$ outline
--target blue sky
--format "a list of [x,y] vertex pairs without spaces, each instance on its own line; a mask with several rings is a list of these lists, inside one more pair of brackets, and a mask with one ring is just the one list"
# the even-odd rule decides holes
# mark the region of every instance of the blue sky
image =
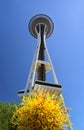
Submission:
[[[54,31],[52,35],[47,40],[47,45],[52,61],[59,83],[61,83],[63,88],[63,94],[65,101],[66,105],[72,109],[70,113],[71,119],[73,123],[73,126],[74,130],[83,130],[84,128],[84,124],[83,120],[84,114],[84,63],[84,1],[82,0],[28,0],[0,0],[0,101],[5,102],[13,102],[20,101],[20,100],[17,95],[17,90],[25,88],[26,83],[31,64],[37,42],[35,38],[32,37],[28,31],[28,23],[32,16],[41,13],[41,14],[45,14],[51,17],[54,23]],[[51,81],[51,77],[47,77],[50,79]]]

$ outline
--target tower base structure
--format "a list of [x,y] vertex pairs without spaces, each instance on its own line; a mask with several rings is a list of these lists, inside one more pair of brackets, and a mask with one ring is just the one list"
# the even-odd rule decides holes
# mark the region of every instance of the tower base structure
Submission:
[[[56,95],[60,95],[62,93],[62,89],[61,85],[57,84],[55,84],[47,82],[39,81],[38,80],[36,81],[35,82],[34,86],[33,86],[31,91],[39,91],[37,92],[41,91],[44,91],[46,88],[50,93],[54,93],[54,92],[58,94]],[[26,95],[25,94],[25,89],[18,91],[18,95],[21,99],[22,98],[24,97],[22,96],[26,96],[28,95],[30,90],[27,90],[27,91]]]

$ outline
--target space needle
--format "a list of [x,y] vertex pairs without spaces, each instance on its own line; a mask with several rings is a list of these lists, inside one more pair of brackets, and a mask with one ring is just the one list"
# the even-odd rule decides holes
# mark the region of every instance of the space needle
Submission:
[[[18,91],[18,95],[21,99],[23,96],[27,96],[30,92],[35,91],[41,91],[41,90],[43,91],[44,89],[48,89],[50,93],[56,92],[58,96],[58,97],[62,97],[62,87],[58,82],[53,66],[49,53],[47,47],[46,42],[46,38],[47,38],[52,34],[54,27],[54,25],[52,20],[49,16],[42,14],[38,14],[40,15],[35,15],[30,21],[28,27],[30,33],[33,37],[37,39],[37,44],[35,52],[32,63],[28,77],[25,89],[21,90]],[[52,73],[52,77],[54,82],[48,82],[46,79],[49,71],[53,72]],[[72,126],[69,122],[69,126],[68,128],[69,130],[73,130]]]

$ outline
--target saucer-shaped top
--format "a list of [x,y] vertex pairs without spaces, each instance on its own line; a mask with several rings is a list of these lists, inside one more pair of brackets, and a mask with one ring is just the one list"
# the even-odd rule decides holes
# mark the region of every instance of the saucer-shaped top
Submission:
[[54,25],[50,17],[46,15],[42,14],[38,14],[40,15],[36,15],[33,17],[32,18],[29,23],[29,31],[32,35],[33,36],[36,38],[37,38],[36,27],[37,25],[41,24],[46,25],[47,29],[46,32],[47,30],[46,34],[46,38],[50,36],[52,34],[54,27]]

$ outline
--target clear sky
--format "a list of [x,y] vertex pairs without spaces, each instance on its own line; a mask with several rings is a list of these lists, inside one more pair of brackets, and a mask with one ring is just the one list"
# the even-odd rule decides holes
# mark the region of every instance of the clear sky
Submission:
[[32,37],[28,31],[28,23],[32,16],[41,13],[41,14],[45,14],[51,17],[54,23],[54,31],[52,35],[47,40],[47,47],[48,47],[53,64],[59,83],[61,83],[63,88],[63,94],[65,101],[66,105],[72,109],[70,113],[72,122],[73,122],[73,126],[74,130],[84,130],[84,95],[84,0],[0,0],[0,101],[5,102],[13,102],[20,101],[20,100],[17,95],[17,90],[25,88],[26,83],[31,64],[37,42],[35,38]]

